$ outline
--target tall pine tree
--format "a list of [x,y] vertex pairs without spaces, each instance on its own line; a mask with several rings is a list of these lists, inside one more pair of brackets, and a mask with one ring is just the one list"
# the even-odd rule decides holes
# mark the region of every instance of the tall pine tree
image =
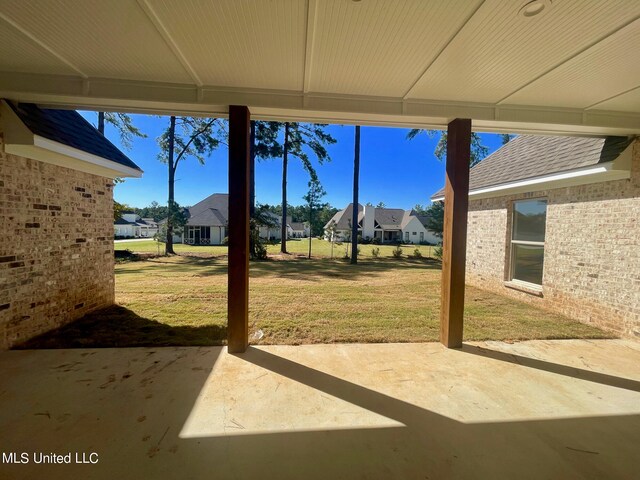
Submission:
[[168,165],[168,206],[166,250],[166,254],[175,254],[173,247],[173,235],[176,224],[180,222],[182,215],[182,210],[175,200],[175,174],[180,161],[191,157],[196,159],[201,164],[205,164],[205,157],[211,154],[221,143],[226,144],[228,133],[225,122],[215,118],[181,117],[170,116],[168,128],[156,139],[161,150],[157,158]]

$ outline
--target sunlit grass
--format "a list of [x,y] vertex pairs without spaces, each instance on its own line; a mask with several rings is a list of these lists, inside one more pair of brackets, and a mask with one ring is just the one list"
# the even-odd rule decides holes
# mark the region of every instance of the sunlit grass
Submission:
[[[345,243],[334,242],[333,253],[331,242],[314,238],[312,242],[312,257],[334,258],[339,259],[344,257],[351,247]],[[115,250],[129,250],[134,253],[157,254],[163,255],[165,251],[165,244],[154,240],[119,242],[115,244]],[[174,244],[174,249],[177,254],[210,255],[227,255],[227,246],[197,246],[182,244]],[[360,256],[364,258],[374,258],[372,250],[378,248],[380,258],[393,257],[392,251],[397,247],[390,245],[369,245],[360,245]],[[434,257],[433,253],[436,247],[425,245],[401,245],[402,257],[412,257],[417,248],[423,257]],[[308,239],[288,239],[287,244],[287,252],[293,255],[307,255],[309,246]],[[280,255],[280,243],[267,246],[268,254],[273,255]]]
[[[342,260],[296,258],[252,263],[250,285],[250,328],[252,333],[261,330],[265,336],[258,343],[281,344],[344,342],[416,342],[437,341],[439,336],[440,264],[430,259],[366,259],[354,266]],[[73,346],[204,345],[224,344],[226,335],[227,270],[226,257],[198,257],[174,256],[116,264],[116,301],[121,306],[92,314],[77,322],[30,342],[26,346],[54,347]],[[515,300],[468,286],[466,293],[464,340],[511,340],[569,338],[603,338],[611,336],[600,330]]]

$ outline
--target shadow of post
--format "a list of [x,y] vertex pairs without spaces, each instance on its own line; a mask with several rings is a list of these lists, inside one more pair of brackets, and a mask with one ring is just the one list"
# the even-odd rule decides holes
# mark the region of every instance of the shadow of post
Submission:
[[523,356],[489,349],[474,345],[464,344],[459,351],[483,357],[519,365],[529,368],[546,371],[552,373],[600,384],[633,391],[640,392],[640,382],[635,380],[592,371],[588,370]]

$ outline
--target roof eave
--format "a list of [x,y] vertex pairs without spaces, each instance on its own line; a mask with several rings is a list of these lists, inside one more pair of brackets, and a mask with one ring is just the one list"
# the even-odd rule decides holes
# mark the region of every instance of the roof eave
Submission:
[[143,173],[142,169],[129,167],[110,160],[58,142],[51,140],[35,134],[27,127],[6,102],[2,100],[0,107],[0,125],[3,135],[4,151],[9,154],[25,157],[68,168],[109,178],[124,177],[141,177]]
[[[630,178],[631,172],[627,164],[627,159],[625,153],[630,153],[629,148],[615,161],[544,175],[470,190],[469,197],[473,199],[482,199],[532,191],[546,190],[607,181],[626,179]],[[444,194],[431,196],[432,201],[444,201]]]

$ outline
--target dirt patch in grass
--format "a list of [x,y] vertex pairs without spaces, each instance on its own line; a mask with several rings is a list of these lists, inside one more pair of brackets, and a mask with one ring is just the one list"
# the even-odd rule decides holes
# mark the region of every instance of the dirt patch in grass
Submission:
[[[418,342],[437,341],[439,335],[440,263],[430,259],[389,258],[365,259],[355,266],[341,260],[292,258],[282,257],[278,260],[251,263],[250,288],[250,332],[262,331],[263,338],[253,343],[280,344],[351,342]],[[106,347],[184,345],[224,345],[226,334],[227,271],[226,257],[173,256],[116,264],[116,300],[119,306],[93,313],[71,324],[27,342],[21,348]],[[516,340],[571,338],[612,338],[606,332],[512,299],[468,286],[465,309],[465,340]]]

